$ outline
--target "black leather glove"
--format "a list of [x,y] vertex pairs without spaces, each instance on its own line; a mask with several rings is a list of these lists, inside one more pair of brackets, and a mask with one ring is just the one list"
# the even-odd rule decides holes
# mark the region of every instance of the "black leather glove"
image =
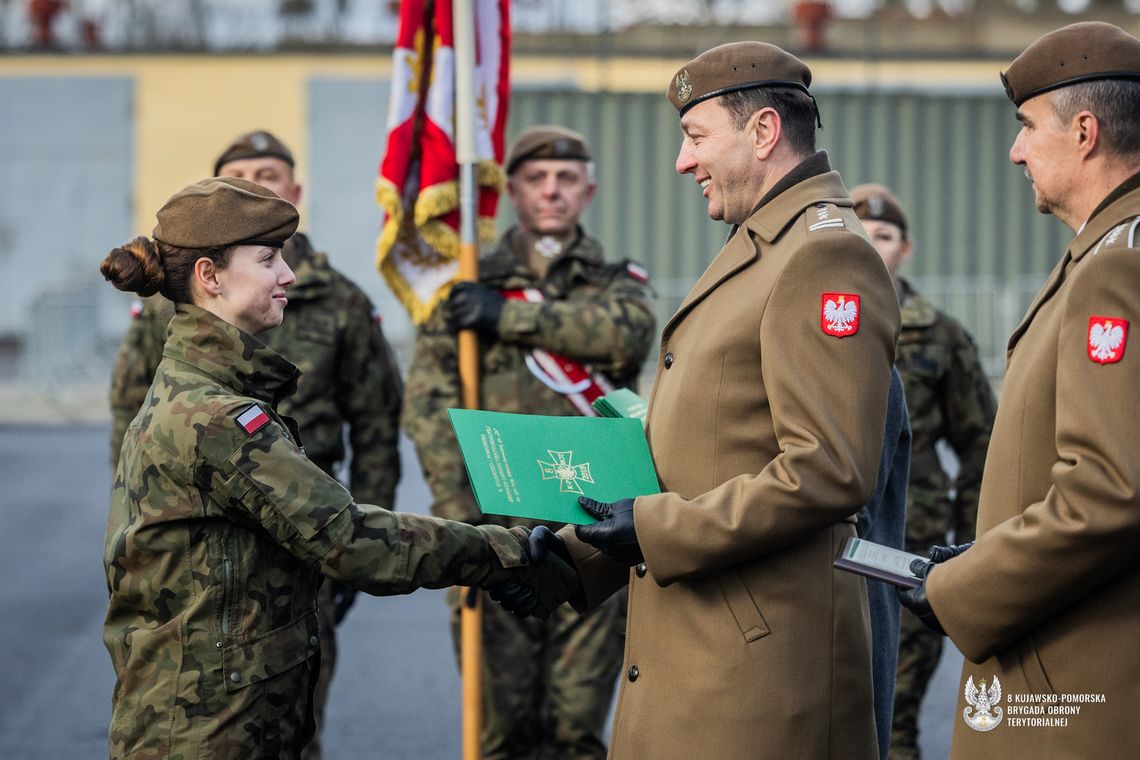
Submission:
[[444,317],[449,329],[454,332],[466,329],[473,329],[482,333],[496,335],[498,323],[505,299],[497,290],[476,282],[462,281],[454,285],[444,306]]
[[923,581],[918,587],[911,589],[897,589],[898,597],[901,604],[910,610],[929,629],[941,635],[946,635],[929,602],[926,592],[926,582],[930,572],[938,564],[958,556],[974,545],[972,541],[967,543],[953,546],[933,546],[929,553],[930,561],[918,559],[912,561],[909,570]]
[[331,590],[333,607],[333,620],[335,625],[339,625],[355,602],[357,590],[339,582],[331,580],[326,581],[332,584]]
[[612,559],[631,567],[644,561],[635,530],[633,509],[634,499],[622,499],[612,503],[605,503],[581,496],[579,502],[586,512],[600,521],[594,524],[574,526],[577,538],[595,547]]
[[517,616],[524,618],[533,616],[545,620],[563,603],[581,594],[581,585],[569,553],[562,539],[545,526],[540,526],[531,531],[527,539],[526,551],[530,564],[518,572],[518,578],[488,586],[488,592],[492,599]]

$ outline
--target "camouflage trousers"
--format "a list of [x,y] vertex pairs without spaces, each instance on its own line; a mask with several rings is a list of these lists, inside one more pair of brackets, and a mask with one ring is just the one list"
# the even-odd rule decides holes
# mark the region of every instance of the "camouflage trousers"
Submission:
[[324,714],[337,656],[337,647],[334,622],[335,606],[333,598],[333,583],[326,579],[321,584],[317,599],[318,609],[318,633],[320,641],[321,658],[318,679],[314,689],[312,707],[316,728],[315,733],[301,755],[302,760],[320,760],[322,755],[320,738],[324,723]]
[[[603,731],[623,658],[626,597],[624,590],[583,617],[564,604],[547,622],[532,619],[520,620],[484,595],[483,658],[483,727],[481,735],[482,760],[604,760],[607,751]],[[452,633],[458,662],[460,613],[458,595],[454,589],[449,595],[452,611]]]
[[918,737],[918,721],[920,706],[929,682],[940,658],[943,645],[943,637],[926,628],[913,613],[903,607],[900,617],[899,648],[890,752],[889,760],[919,760]]

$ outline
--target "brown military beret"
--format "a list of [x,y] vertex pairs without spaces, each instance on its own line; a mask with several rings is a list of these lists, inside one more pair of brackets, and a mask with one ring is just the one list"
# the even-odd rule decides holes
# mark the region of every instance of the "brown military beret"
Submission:
[[1119,79],[1140,80],[1140,40],[1113,25],[1101,22],[1081,22],[1069,25],[1041,37],[1018,56],[1001,76],[1008,97],[1017,106],[1037,95],[1062,87],[1087,81],[1103,79]]
[[875,184],[863,184],[852,189],[849,194],[854,202],[854,210],[859,219],[889,222],[898,226],[905,233],[907,229],[907,220],[900,201],[886,186]]
[[666,94],[681,116],[699,102],[740,90],[761,87],[791,87],[807,93],[811,80],[811,71],[802,61],[778,47],[767,43],[747,41],[724,44],[705,52],[685,65],[672,79]]
[[275,136],[268,131],[258,130],[240,136],[220,154],[214,165],[214,176],[217,176],[224,165],[232,161],[263,157],[274,157],[283,160],[291,167],[295,165],[291,151]]
[[296,208],[269,190],[255,183],[233,177],[216,177],[199,181],[175,193],[157,213],[157,223],[152,233],[155,240],[183,248],[200,249],[221,246],[246,245],[262,245],[279,248],[297,229],[299,218]]
[[556,159],[590,161],[592,157],[585,137],[579,133],[556,125],[541,125],[525,129],[512,144],[508,152],[506,171],[508,175],[512,174],[523,161],[531,159]]

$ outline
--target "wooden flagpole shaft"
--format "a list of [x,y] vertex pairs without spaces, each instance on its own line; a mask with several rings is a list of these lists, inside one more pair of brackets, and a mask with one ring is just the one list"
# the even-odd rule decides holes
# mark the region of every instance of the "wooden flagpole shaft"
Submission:
[[[478,280],[475,167],[476,160],[475,137],[475,23],[474,0],[455,0],[453,7],[456,79],[455,101],[456,150],[459,172],[460,251],[459,260],[459,277],[465,280]],[[464,760],[479,760],[482,717],[482,693],[481,674],[482,652],[482,619],[481,594],[472,594],[476,604],[470,607],[466,603],[468,596],[467,589],[461,589],[461,666],[463,697],[462,747]],[[479,367],[477,338],[473,330],[464,330],[458,336],[458,359],[464,408],[475,409],[479,407]]]

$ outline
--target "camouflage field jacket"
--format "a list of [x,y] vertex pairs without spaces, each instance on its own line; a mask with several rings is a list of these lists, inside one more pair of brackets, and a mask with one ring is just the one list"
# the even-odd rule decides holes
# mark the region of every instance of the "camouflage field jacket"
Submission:
[[[480,283],[502,290],[539,289],[546,299],[540,302],[507,300],[500,316],[497,339],[481,339],[480,408],[504,412],[549,415],[579,414],[566,398],[543,384],[525,364],[531,348],[541,348],[587,364],[608,377],[617,386],[633,387],[653,340],[655,327],[651,291],[641,268],[629,262],[605,264],[600,244],[580,232],[576,242],[551,263],[545,278],[538,279],[515,248],[516,227],[505,235],[494,251],[479,260]],[[441,308],[418,330],[412,363],[407,378],[402,424],[415,444],[424,473],[433,494],[433,514],[451,519],[478,522],[485,520],[476,506],[446,409],[462,406],[457,361],[457,341],[444,322]],[[493,516],[486,519],[503,524],[534,524]]]
[[[924,554],[933,544],[945,543],[951,530],[959,543],[973,539],[983,469],[997,405],[973,340],[963,327],[919,295],[904,279],[897,282],[901,306],[902,325],[895,363],[903,378],[913,438],[910,467],[906,535],[906,549]],[[939,440],[945,440],[960,461],[957,475],[953,483],[944,470],[935,448]]]
[[274,407],[295,385],[298,369],[262,343],[202,309],[179,304],[154,381],[140,411],[127,430],[114,482],[105,541],[104,562],[110,600],[103,635],[117,675],[109,740],[112,758],[295,758],[310,733],[309,700],[318,654],[315,597],[319,572],[373,594],[398,594],[423,586],[476,585],[502,577],[504,568],[526,565],[519,534],[488,526],[477,528],[355,503],[348,491],[304,457],[292,421],[278,415]]
[[[398,430],[402,388],[396,361],[377,321],[373,306],[362,290],[331,266],[326,255],[313,250],[307,237],[299,232],[288,241],[282,253],[297,277],[288,292],[289,303],[283,324],[260,337],[263,341],[303,371],[296,393],[282,401],[280,411],[296,420],[309,457],[327,472],[345,456],[343,428],[347,425],[352,453],[349,484],[355,497],[365,502],[391,507],[399,475]],[[144,301],[121,344],[112,379],[110,397],[112,412],[112,464],[116,465],[123,434],[141,406],[162,356],[168,322],[175,312],[172,304],[160,295]]]

